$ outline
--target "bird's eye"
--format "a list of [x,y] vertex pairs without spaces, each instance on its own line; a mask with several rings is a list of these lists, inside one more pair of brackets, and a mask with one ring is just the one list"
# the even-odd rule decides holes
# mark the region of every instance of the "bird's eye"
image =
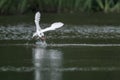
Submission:
[[45,34],[41,33],[39,34],[42,36]]

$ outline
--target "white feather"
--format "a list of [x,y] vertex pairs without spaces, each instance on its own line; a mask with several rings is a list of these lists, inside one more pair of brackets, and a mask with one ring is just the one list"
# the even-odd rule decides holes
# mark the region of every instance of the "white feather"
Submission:
[[54,30],[63,26],[64,24],[61,22],[56,22],[54,23],[49,27],[41,30],[41,32],[46,32],[47,31]]
[[36,30],[37,32],[41,30],[41,28],[39,24],[41,14],[38,12],[35,14],[35,18]]
[[44,36],[44,33],[41,32],[41,28],[39,24],[41,14],[39,13],[41,12],[37,12],[35,15],[35,21],[34,19],[36,27],[36,32],[34,33],[32,37],[37,36],[42,37],[40,36]]
[[64,24],[61,22],[57,22],[53,23],[50,27],[43,29],[42,30],[39,24],[41,14],[40,13],[40,12],[37,12],[35,15],[35,21],[34,19],[36,27],[36,31],[33,35],[33,38],[35,36],[39,36],[40,37],[44,36],[44,32],[52,30],[54,30],[63,26]]

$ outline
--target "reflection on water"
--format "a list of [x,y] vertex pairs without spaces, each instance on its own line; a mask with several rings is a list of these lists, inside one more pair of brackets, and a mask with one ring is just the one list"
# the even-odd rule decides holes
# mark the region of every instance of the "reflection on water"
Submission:
[[[8,26],[0,26],[0,80],[17,80],[15,79],[24,80],[76,80],[74,79],[83,80],[112,80],[110,79],[116,80],[120,79],[119,75],[120,71],[120,26],[100,26],[80,25],[77,26],[73,25],[65,25],[64,27],[53,32],[49,32],[46,34],[47,40],[47,44],[48,42],[47,48],[41,48],[38,46],[34,45],[31,39],[32,34],[35,27],[31,25],[26,25],[22,24],[24,25]],[[46,24],[42,27],[44,28],[48,26],[50,25]],[[63,55],[64,57],[64,62],[63,59]]]
[[63,80],[61,79],[62,77],[62,72],[58,71],[57,70],[57,69],[62,67],[62,53],[61,52],[57,50],[43,48],[37,47],[35,48],[33,48],[33,62],[35,69],[35,80]]
[[31,46],[27,47],[25,46],[15,45],[11,45],[1,46],[0,44],[0,80],[17,80],[15,79],[24,80],[76,80],[74,79],[81,80],[112,80],[110,79],[116,80],[120,80],[119,74],[120,72],[120,48],[119,46],[115,46],[109,45],[108,46],[97,44],[100,46],[95,45],[91,45],[91,44],[83,46],[81,45],[63,45],[55,44],[53,48],[53,46],[48,46],[47,48],[43,48]]

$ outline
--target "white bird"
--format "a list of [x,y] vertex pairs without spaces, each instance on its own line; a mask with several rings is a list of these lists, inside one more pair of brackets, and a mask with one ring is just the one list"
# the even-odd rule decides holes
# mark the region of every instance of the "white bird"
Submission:
[[42,30],[39,24],[41,14],[39,13],[41,12],[37,12],[35,15],[35,19],[36,31],[33,35],[32,38],[37,37],[41,39],[42,39],[43,36],[44,38],[44,32],[51,31],[49,30],[54,30],[63,26],[64,24],[61,22],[57,22],[53,23],[50,27],[43,29]]

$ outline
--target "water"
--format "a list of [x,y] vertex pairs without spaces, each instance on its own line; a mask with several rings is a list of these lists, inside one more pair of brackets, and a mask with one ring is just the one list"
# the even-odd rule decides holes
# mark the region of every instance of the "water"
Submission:
[[[35,30],[34,25],[22,24],[21,25],[17,25],[13,26],[10,25],[6,26],[0,26],[0,80],[53,80],[104,80],[118,80],[120,79],[119,75],[120,71],[120,46],[119,42],[120,36],[120,26],[110,26],[82,25],[66,25],[62,28],[51,32],[45,33],[47,40],[47,46],[46,48],[40,47],[34,44],[34,40],[31,39],[32,34]],[[50,25],[48,24],[42,24],[43,28],[44,28]]]
[[[71,44],[76,43],[78,44],[83,43],[106,43],[110,44],[113,43],[117,43],[117,44],[119,43],[120,35],[120,26],[101,26],[89,25],[91,26],[85,25],[66,25],[60,29],[46,33],[45,33],[47,40],[48,43],[73,43]],[[27,39],[29,41],[31,41],[31,37],[33,33],[34,31],[35,33],[35,26],[26,24],[20,24],[22,25],[9,26],[11,25],[5,26],[0,26],[0,40],[1,40],[0,42],[3,43],[5,41],[14,42],[15,40],[15,44],[18,40],[18,43],[26,43]],[[41,24],[42,28],[46,28],[47,27],[51,25],[49,24]]]

